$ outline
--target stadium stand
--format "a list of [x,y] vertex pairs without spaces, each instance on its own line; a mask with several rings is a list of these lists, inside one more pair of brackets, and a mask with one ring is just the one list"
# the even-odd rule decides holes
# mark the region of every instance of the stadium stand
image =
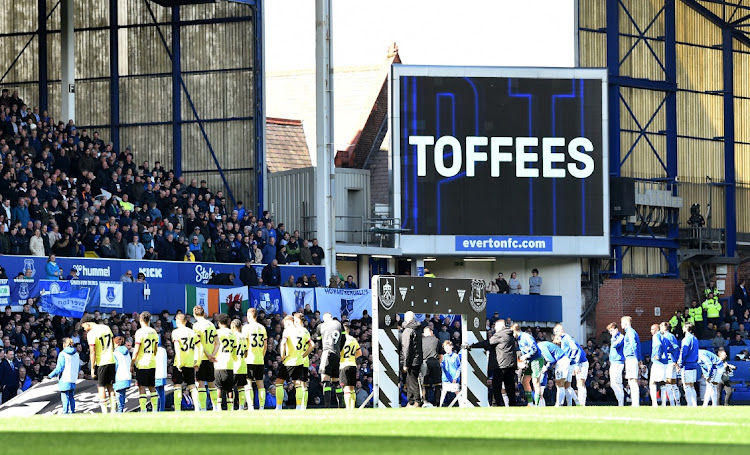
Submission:
[[[65,257],[92,255],[108,258],[241,262],[248,258],[254,261],[272,236],[278,239],[276,253],[263,259],[266,264],[277,258],[280,264],[300,262],[300,251],[303,247],[296,231],[286,231],[283,225],[275,226],[267,211],[259,217],[240,201],[233,207],[229,207],[222,191],[211,191],[205,181],[187,180],[158,163],[138,162],[130,145],[120,152],[96,132],[77,128],[72,120],[67,123],[58,122],[45,111],[40,113],[36,107],[30,109],[26,102],[5,90],[0,98],[0,125],[2,129],[0,146],[0,254],[46,256],[53,254]],[[298,160],[303,165],[309,165],[301,123],[272,118],[272,130],[277,129],[285,138],[296,137],[303,145]],[[320,263],[320,256],[313,255],[313,262]],[[293,160],[287,166],[296,167],[299,163]],[[311,256],[302,254],[302,260]]]

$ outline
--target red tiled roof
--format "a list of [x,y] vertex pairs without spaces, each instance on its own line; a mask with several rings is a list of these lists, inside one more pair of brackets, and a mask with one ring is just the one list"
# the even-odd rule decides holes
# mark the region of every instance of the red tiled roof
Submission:
[[301,120],[274,118],[266,118],[266,164],[269,172],[277,172],[308,167],[312,166],[304,130]]

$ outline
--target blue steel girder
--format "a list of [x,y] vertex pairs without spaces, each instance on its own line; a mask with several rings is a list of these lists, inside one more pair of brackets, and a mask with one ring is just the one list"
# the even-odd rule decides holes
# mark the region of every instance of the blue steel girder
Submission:
[[[656,157],[665,175],[657,181],[675,181],[677,176],[677,133],[676,114],[677,72],[676,53],[675,0],[665,0],[661,8],[641,26],[622,0],[607,0],[607,63],[609,78],[609,109],[611,134],[609,135],[610,175],[620,177],[622,168],[642,139],[646,141],[650,150]],[[621,220],[614,219],[611,225],[611,237],[614,278],[622,277],[622,260],[631,247],[658,248],[668,263],[668,273],[659,275],[675,276],[679,273],[677,252],[679,231],[676,223],[670,223],[666,237],[658,237],[647,227],[647,236],[627,236],[623,231]],[[654,80],[625,76],[620,73],[622,64],[641,41],[647,46],[650,54],[664,73],[663,80]],[[628,88],[664,92],[664,97],[656,108],[648,113],[648,119],[641,119],[631,107],[623,95],[621,88]],[[624,157],[621,157],[622,126],[620,110],[623,105],[637,128],[637,135]],[[649,139],[649,128],[662,110],[666,117],[666,143],[662,151]],[[621,12],[625,14],[637,33],[636,39],[621,59],[619,46],[621,39],[631,37],[621,33],[619,22]],[[665,49],[661,58],[651,44],[647,33],[660,19],[664,24],[664,38]],[[643,227],[638,231],[643,232]]]
[[631,23],[635,28],[639,36],[619,62],[621,67],[627,58],[641,41],[643,41],[656,61],[665,73],[667,71],[665,66],[647,39],[645,39],[647,33],[656,22],[665,10],[665,6],[662,7],[654,16],[645,28],[642,31],[625,4],[620,0],[619,1],[620,5]]
[[648,120],[645,126],[642,126],[637,117],[621,93],[620,94],[620,100],[637,126],[639,133],[637,137],[626,154],[620,162],[620,167],[622,167],[635,149],[641,138],[643,138],[648,144],[651,150],[666,173],[667,167],[656,148],[646,133],[647,133],[649,127],[656,117],[665,103],[667,98],[663,98],[662,100]]

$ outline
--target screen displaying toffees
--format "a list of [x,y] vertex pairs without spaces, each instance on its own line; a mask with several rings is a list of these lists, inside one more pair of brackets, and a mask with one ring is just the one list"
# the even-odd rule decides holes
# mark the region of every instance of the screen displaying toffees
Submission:
[[392,158],[395,213],[406,231],[401,243],[403,252],[446,254],[458,253],[540,255],[607,255],[609,247],[608,208],[608,165],[606,143],[606,74],[603,70],[439,67],[394,65],[391,80],[391,126],[393,131]]

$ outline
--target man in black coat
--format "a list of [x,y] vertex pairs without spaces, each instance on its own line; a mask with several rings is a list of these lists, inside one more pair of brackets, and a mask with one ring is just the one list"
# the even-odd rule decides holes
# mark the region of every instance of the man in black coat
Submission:
[[487,340],[464,347],[470,348],[481,348],[489,350],[491,355],[493,351],[497,362],[496,368],[491,372],[492,380],[493,393],[496,405],[503,403],[502,388],[506,390],[509,406],[515,406],[516,379],[517,360],[516,355],[517,347],[515,338],[511,329],[506,327],[505,320],[500,319],[495,322],[495,333]]
[[735,313],[744,311],[744,309],[749,307],[748,301],[750,298],[749,292],[746,286],[746,280],[742,279],[736,286],[733,295]]
[[235,273],[218,273],[213,276],[208,282],[208,284],[215,285],[221,285],[230,286],[234,285]]
[[252,265],[252,261],[249,260],[245,261],[245,266],[241,268],[240,273],[240,280],[244,286],[257,286],[259,285],[257,273],[256,272]]
[[262,272],[263,285],[268,286],[281,286],[281,270],[276,259],[273,259],[271,263],[265,266]]
[[422,338],[419,332],[420,323],[416,321],[413,312],[407,311],[404,316],[403,330],[401,336],[401,345],[400,358],[402,370],[405,376],[405,383],[408,402],[407,407],[421,407],[422,401],[419,384],[419,376],[423,360],[422,345]]
[[[2,390],[2,403],[5,403],[16,396],[19,386],[18,369],[13,364],[13,363],[6,358],[6,353],[0,349],[0,387]],[[9,354],[14,354],[11,350]]]

